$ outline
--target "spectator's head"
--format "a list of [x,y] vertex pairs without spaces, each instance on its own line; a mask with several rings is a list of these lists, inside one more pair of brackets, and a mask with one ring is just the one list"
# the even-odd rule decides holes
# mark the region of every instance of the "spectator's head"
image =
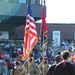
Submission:
[[5,61],[1,64],[5,66],[8,64],[5,62]]
[[62,51],[61,54],[64,60],[67,60],[69,56],[69,51],[65,50],[66,51]]
[[55,61],[58,63],[62,61],[62,59],[61,55],[56,55],[55,57]]
[[36,61],[34,62],[38,64],[38,60],[34,60]]

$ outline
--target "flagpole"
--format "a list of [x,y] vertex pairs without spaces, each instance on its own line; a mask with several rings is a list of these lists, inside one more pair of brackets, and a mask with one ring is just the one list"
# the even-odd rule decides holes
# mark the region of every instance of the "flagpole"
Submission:
[[[27,61],[28,65],[28,70],[27,68],[28,72],[27,70],[28,74],[30,74],[30,66],[29,59],[30,53],[28,57],[28,63]],[[29,42],[29,48],[28,46],[29,49],[27,50],[30,50],[30,32],[28,30],[29,36],[28,34]],[[27,8],[26,17],[28,14],[28,6],[29,0],[27,0]],[[26,18],[27,20],[27,17]]]
[[[44,47],[43,48],[43,75],[44,75]],[[44,2],[43,0],[42,7],[44,6]],[[43,37],[43,42],[44,40],[44,35]],[[43,44],[44,45],[44,41]]]
[[[28,74],[30,75],[30,62],[29,64],[30,57],[29,59],[30,54],[29,52],[28,61]],[[29,35],[28,34],[29,42],[29,49],[27,50],[30,50],[30,31],[28,31]],[[27,12],[28,10],[28,8],[29,0],[27,2]],[[28,14],[28,12],[26,13]],[[29,27],[30,29],[30,26]]]
[[[27,71],[30,75],[30,62],[29,61],[30,57],[29,59],[30,53],[38,41],[38,36],[36,31],[36,27],[34,22],[34,18],[32,14],[32,8],[31,10],[30,0],[26,1],[29,3],[27,3],[28,9],[26,20],[25,32],[24,37],[24,44],[23,49],[22,60],[26,60],[28,57],[28,61],[27,65],[28,63],[27,67]],[[31,28],[31,29],[30,30],[30,28]],[[33,35],[34,35],[34,36],[33,37]]]
[[[43,48],[43,75],[44,75],[44,46]],[[43,36],[43,40],[44,41],[44,38]],[[45,43],[43,42],[43,44]]]
[[[45,72],[44,72],[44,68],[46,67],[44,66],[44,36],[43,36],[43,47],[42,48],[43,49],[43,75],[46,75],[44,74]],[[44,0],[42,1],[42,8],[44,7]],[[44,10],[42,9],[42,10]],[[42,12],[43,12],[43,11]],[[43,14],[43,13],[42,13]],[[42,16],[43,17],[43,16]]]

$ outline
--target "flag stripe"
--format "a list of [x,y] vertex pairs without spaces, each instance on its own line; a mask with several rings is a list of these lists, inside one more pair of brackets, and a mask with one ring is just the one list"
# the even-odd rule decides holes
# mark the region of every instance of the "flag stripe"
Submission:
[[30,1],[28,4],[28,13],[26,21],[25,31],[24,38],[24,44],[23,49],[22,60],[26,60],[26,57],[27,59],[29,55],[32,50],[38,41],[38,36],[36,30],[36,28],[33,16],[32,17],[32,12],[30,4]]

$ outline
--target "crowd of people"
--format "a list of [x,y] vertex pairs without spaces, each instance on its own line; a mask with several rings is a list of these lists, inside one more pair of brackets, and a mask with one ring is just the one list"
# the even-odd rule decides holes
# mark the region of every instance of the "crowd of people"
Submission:
[[6,42],[5,43],[1,43],[0,46],[0,75],[10,75],[10,72],[14,65],[16,65],[16,60],[21,58],[22,50],[23,46],[21,45],[16,45],[12,43]]
[[[45,46],[44,49],[44,53],[43,50],[40,49],[39,45],[36,45],[30,54],[29,58],[26,59],[28,60],[23,61],[21,60],[22,56],[23,44],[19,44],[17,45],[8,43],[2,44],[0,44],[0,75],[63,75],[61,74],[66,75],[75,75],[74,66],[75,68],[75,50],[73,41],[70,43],[69,43],[66,41],[62,41],[61,44],[60,48],[55,47],[53,46],[54,47],[50,46],[52,47]],[[43,57],[44,58],[44,62],[43,59]],[[43,56],[44,54],[44,57]]]

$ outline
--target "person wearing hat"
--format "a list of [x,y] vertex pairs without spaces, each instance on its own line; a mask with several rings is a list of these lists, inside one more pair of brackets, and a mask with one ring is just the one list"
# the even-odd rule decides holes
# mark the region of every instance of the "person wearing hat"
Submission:
[[62,54],[63,61],[57,64],[54,71],[54,75],[75,75],[75,69],[74,65],[69,62],[68,59],[70,54],[69,51],[65,50],[66,51],[62,51],[61,56]]
[[40,72],[40,70],[37,63],[35,63],[34,56],[33,54],[30,54],[29,60],[27,60],[25,64],[24,65],[24,66],[27,70],[27,75],[40,75],[39,70]]
[[31,61],[35,59],[34,58],[33,54],[30,54],[28,59],[23,63],[23,65],[27,70],[27,74],[28,72],[28,66],[30,69],[30,64],[33,62]]
[[30,75],[40,75],[39,70],[40,72],[40,70],[37,63],[36,63],[32,60],[31,64],[30,65]]
[[[41,65],[40,64],[41,75],[42,75],[43,71],[44,68],[44,75],[46,73],[50,65],[48,63],[48,57],[44,57],[44,61],[43,60]],[[44,62],[44,65],[43,63]]]
[[21,67],[21,62],[20,61],[16,61],[16,67],[15,65],[11,71],[10,75],[27,75],[26,69],[22,66]]
[[46,73],[46,75],[53,75],[56,64],[62,61],[62,57],[60,55],[56,55],[55,58],[56,63],[49,67]]

